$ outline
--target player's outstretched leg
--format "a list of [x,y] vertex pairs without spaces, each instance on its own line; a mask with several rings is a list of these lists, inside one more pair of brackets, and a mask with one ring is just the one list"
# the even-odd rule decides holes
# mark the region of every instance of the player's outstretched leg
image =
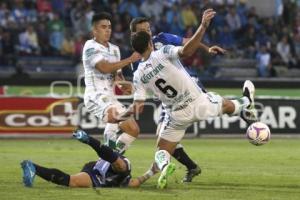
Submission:
[[90,138],[86,132],[82,130],[79,129],[73,132],[73,137],[80,141],[80,142],[88,144],[87,143],[89,142],[89,138]]
[[23,182],[26,187],[32,187],[36,173],[36,170],[32,162],[28,160],[25,160],[21,162],[21,167],[23,171]]
[[86,144],[87,144],[94,149],[99,157],[111,163],[115,162],[118,159],[119,155],[119,154],[113,151],[113,149],[107,146],[101,144],[100,141],[99,141],[94,138],[89,136],[85,131],[78,129],[73,133],[73,137]]
[[57,169],[53,168],[47,168],[36,164],[31,161],[27,160],[25,160],[21,162],[21,166],[23,170],[23,182],[26,187],[32,187],[35,176],[36,175],[47,181],[49,181],[56,184],[64,186],[69,186],[70,179],[70,175],[63,172]]
[[249,106],[248,106],[241,111],[240,115],[241,117],[246,123],[251,124],[258,121],[257,115],[257,111],[255,108],[255,98],[254,100],[255,92],[255,87],[253,83],[249,80],[247,80],[244,82],[243,89],[243,96],[247,97],[248,98],[250,102]]
[[175,169],[175,164],[170,162],[170,154],[166,151],[164,150],[160,150],[156,152],[155,156],[155,160],[158,167],[161,171],[161,172],[160,176],[158,180],[157,187],[161,189],[166,188],[167,186],[168,177],[172,175],[174,173]]

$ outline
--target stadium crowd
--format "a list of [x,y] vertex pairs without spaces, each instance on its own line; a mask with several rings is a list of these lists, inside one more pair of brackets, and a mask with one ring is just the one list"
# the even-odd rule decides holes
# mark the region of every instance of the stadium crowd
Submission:
[[[60,56],[69,57],[80,63],[81,52],[85,41],[90,38],[91,20],[93,14],[99,11],[106,11],[111,13],[113,17],[112,43],[120,46],[122,57],[128,56],[132,52],[129,39],[129,24],[132,18],[139,16],[149,17],[152,21],[153,33],[167,32],[190,38],[201,20],[200,16],[204,9],[211,7],[215,9],[218,14],[214,19],[204,39],[204,44],[217,44],[229,50],[230,54],[226,55],[232,58],[244,58],[257,59],[258,76],[269,76],[273,65],[282,65],[288,68],[300,67],[300,12],[299,1],[293,0],[279,0],[283,7],[282,11],[272,17],[265,18],[258,16],[255,7],[247,7],[247,0],[167,0],[161,1],[147,0],[28,0],[3,0],[0,4],[0,65],[14,65],[18,56],[28,55],[37,56]],[[211,57],[198,53],[184,62],[198,72],[204,71],[211,61]]]

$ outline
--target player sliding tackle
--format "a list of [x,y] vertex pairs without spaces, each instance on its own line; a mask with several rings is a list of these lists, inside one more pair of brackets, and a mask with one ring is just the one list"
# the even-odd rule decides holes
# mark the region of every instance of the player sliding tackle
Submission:
[[170,162],[170,157],[173,153],[177,144],[180,142],[184,135],[186,128],[196,121],[203,120],[213,117],[217,117],[224,114],[235,115],[239,115],[249,123],[255,120],[254,99],[254,94],[255,88],[251,81],[245,81],[243,89],[243,97],[233,100],[229,100],[213,93],[204,93],[191,78],[186,72],[180,63],[179,59],[190,56],[199,48],[199,44],[202,39],[206,29],[209,25],[211,20],[216,14],[214,10],[209,9],[204,12],[201,24],[191,39],[183,46],[176,47],[171,45],[164,46],[157,51],[153,51],[153,46],[150,35],[146,32],[142,31],[132,35],[131,42],[134,49],[142,55],[143,61],[139,65],[137,70],[134,74],[134,84],[135,88],[134,101],[125,114],[119,116],[118,119],[122,120],[134,113],[142,112],[147,92],[151,92],[162,101],[166,108],[167,116],[162,125],[158,140],[158,150],[155,155],[155,161],[162,172],[158,180],[158,188],[166,188],[168,176],[172,174],[175,169],[175,165]]
[[23,171],[23,182],[26,187],[32,187],[36,175],[47,181],[51,182],[58,185],[73,187],[138,187],[152,176],[158,171],[156,165],[154,165],[142,176],[135,179],[131,177],[131,169],[130,162],[127,158],[112,150],[109,146],[103,145],[97,140],[89,136],[83,130],[78,130],[73,133],[73,137],[82,142],[92,147],[100,158],[96,161],[92,161],[85,164],[81,172],[73,175],[70,175],[57,169],[44,167],[32,162],[28,160],[24,160],[21,164]]

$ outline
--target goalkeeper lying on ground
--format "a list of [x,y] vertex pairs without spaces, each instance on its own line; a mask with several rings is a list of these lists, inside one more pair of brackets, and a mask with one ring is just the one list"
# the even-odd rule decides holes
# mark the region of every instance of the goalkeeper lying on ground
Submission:
[[138,187],[156,173],[158,172],[157,166],[152,166],[144,175],[137,178],[131,178],[131,170],[130,161],[125,157],[113,151],[110,147],[103,145],[97,140],[87,135],[88,134],[81,130],[78,130],[73,133],[74,137],[80,141],[92,147],[97,153],[100,158],[99,160],[90,162],[85,164],[82,170],[78,173],[74,175],[70,175],[63,172],[57,169],[43,167],[32,162],[28,160],[24,160],[21,164],[23,171],[23,182],[26,187],[32,187],[34,181],[35,175],[39,176],[43,179],[59,185],[67,186],[72,187]]

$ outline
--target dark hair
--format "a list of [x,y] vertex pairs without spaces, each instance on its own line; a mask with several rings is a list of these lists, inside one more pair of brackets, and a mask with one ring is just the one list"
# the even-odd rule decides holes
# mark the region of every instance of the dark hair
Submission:
[[130,31],[132,32],[136,32],[136,28],[137,24],[143,23],[146,22],[150,22],[150,20],[148,18],[144,17],[137,17],[133,19],[132,20],[130,23]]
[[93,15],[92,20],[92,24],[95,25],[93,24],[101,20],[107,20],[111,21],[111,17],[112,18],[110,14],[106,12],[100,12],[102,13],[97,13]]
[[146,32],[145,31],[142,31],[135,33],[131,35],[131,44],[132,46],[135,51],[141,54],[145,52],[147,49],[149,43],[151,39],[150,35]]

